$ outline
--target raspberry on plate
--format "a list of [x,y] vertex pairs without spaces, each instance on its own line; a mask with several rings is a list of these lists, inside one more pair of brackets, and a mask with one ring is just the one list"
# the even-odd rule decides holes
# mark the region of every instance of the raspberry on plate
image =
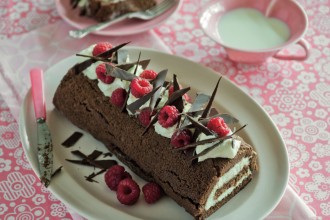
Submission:
[[125,89],[121,88],[116,88],[118,89],[114,90],[110,98],[110,102],[114,105],[118,107],[122,107],[123,106],[126,99],[127,93]]
[[141,78],[152,80],[156,78],[158,74],[153,70],[151,70],[147,69],[143,71],[140,75]]
[[92,52],[93,56],[96,56],[104,52],[109,50],[113,47],[110,43],[106,42],[99,42],[101,43],[97,43],[94,47]]
[[124,167],[123,167],[119,165],[115,165],[108,169],[104,176],[105,181],[107,185],[111,190],[116,191],[119,183],[124,179],[129,178],[131,178],[131,175],[127,172],[125,171]]
[[136,203],[137,202],[140,195],[140,189],[138,185],[134,180],[130,178],[127,178],[119,182],[116,194],[117,194],[117,198],[119,201],[121,203],[125,205],[132,205]]
[[[111,84],[114,80],[116,78],[107,74],[106,67],[105,63],[102,63],[97,66],[95,71],[98,78],[99,79],[104,83],[107,84]],[[110,65],[112,65],[111,63]]]
[[173,106],[165,105],[160,111],[158,115],[158,121],[161,126],[165,128],[171,127],[172,126],[178,122],[179,118],[179,112],[175,106]]
[[156,183],[152,182],[150,182],[146,184],[142,187],[142,193],[143,191],[145,201],[149,204],[152,204],[158,201],[162,196],[162,190],[160,186]]
[[218,134],[219,137],[223,137],[230,133],[230,129],[222,117],[215,117],[210,119],[207,125],[207,129],[208,128]]
[[178,148],[182,147],[191,143],[192,135],[191,131],[188,129],[182,129],[184,130],[179,130],[175,131],[171,138],[171,144],[174,148]]
[[147,127],[149,124],[151,120],[151,114],[152,116],[151,108],[147,107],[148,108],[143,108],[138,116],[138,118],[140,122],[143,125],[141,126]]
[[139,79],[138,77],[133,79],[130,85],[132,95],[137,98],[140,98],[145,95],[151,92],[153,88],[153,87],[148,80],[140,78]]

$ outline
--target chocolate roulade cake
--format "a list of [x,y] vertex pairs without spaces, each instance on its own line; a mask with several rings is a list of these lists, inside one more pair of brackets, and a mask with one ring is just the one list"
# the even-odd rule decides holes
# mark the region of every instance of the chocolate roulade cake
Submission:
[[73,8],[78,8],[80,15],[89,17],[101,22],[103,21],[110,20],[123,14],[139,11],[146,10],[156,5],[156,0],[71,0],[71,4]]
[[58,87],[53,99],[56,109],[77,126],[93,135],[97,139],[104,143],[108,150],[138,175],[148,181],[152,181],[158,184],[168,196],[174,200],[196,219],[203,219],[209,216],[226,203],[249,183],[258,169],[257,154],[252,147],[239,136],[239,131],[244,128],[234,116],[224,113],[219,113],[212,105],[217,89],[221,86],[221,77],[216,84],[212,94],[197,93],[193,99],[186,93],[190,88],[182,88],[175,74],[170,75],[170,69],[157,72],[147,68],[150,60],[137,60],[131,61],[124,48],[124,44],[114,47],[108,43],[103,42],[92,46],[80,52],[81,62],[70,68]]

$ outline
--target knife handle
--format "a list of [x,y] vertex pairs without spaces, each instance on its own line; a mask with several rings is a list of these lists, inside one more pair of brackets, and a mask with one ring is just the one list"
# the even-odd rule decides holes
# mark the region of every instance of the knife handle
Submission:
[[44,93],[43,74],[43,70],[39,68],[32,68],[30,71],[30,75],[32,94],[34,106],[34,108],[36,119],[44,118],[42,119],[46,120],[46,110]]

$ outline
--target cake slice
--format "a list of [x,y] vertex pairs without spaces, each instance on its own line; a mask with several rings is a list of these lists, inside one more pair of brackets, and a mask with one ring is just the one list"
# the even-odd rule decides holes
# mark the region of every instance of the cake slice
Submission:
[[[253,148],[237,135],[238,130],[231,130],[227,125],[238,121],[230,115],[216,113],[211,107],[215,94],[216,88],[212,95],[198,94],[194,101],[188,102],[189,98],[185,94],[188,88],[181,89],[175,76],[172,81],[165,80],[166,71],[162,71],[148,81],[153,89],[137,99],[134,83],[144,77],[146,65],[149,61],[138,61],[126,64],[127,59],[123,58],[124,50],[120,49],[122,45],[101,53],[94,57],[92,52],[98,45],[93,45],[80,53],[92,57],[70,68],[63,78],[54,95],[53,102],[57,110],[78,127],[88,132],[103,143],[114,155],[134,172],[147,181],[153,181],[159,184],[167,195],[175,201],[196,219],[204,219],[216,211],[246,186],[250,182],[258,168],[257,161],[257,155]],[[119,107],[112,102],[113,95],[117,89],[124,89],[126,96],[123,105]],[[150,119],[146,128],[138,117],[146,108],[151,108]],[[106,71],[104,76],[113,77],[112,82],[108,84],[104,83],[105,78],[101,76],[100,71],[102,64]],[[165,110],[172,111],[164,114]],[[102,58],[107,64],[103,64]],[[173,115],[178,118],[174,120]]]
[[101,22],[104,21],[113,19],[123,14],[139,11],[146,10],[156,5],[155,0],[71,0],[71,4],[73,8],[78,8],[80,11],[80,15],[89,17]]

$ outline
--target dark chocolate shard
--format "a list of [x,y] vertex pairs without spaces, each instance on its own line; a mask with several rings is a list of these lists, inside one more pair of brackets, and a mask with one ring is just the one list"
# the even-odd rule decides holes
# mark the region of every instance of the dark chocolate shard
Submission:
[[195,141],[197,142],[192,143],[180,148],[175,148],[175,150],[180,150],[178,151],[185,150],[190,148],[194,148],[199,145],[202,145],[214,142],[221,141],[232,138],[233,136],[234,135],[240,131],[248,125],[243,125],[243,126],[239,128],[239,129],[235,131],[230,135],[223,137],[216,137],[200,141]]
[[[190,112],[193,117],[197,117],[201,115],[203,112],[205,106],[208,102],[210,98],[211,97],[202,93],[197,93],[196,97],[190,108],[187,113],[190,115]],[[185,118],[181,126],[182,127],[186,126],[189,122],[189,120]]]
[[[84,61],[80,63],[75,65],[73,68],[73,69],[75,72],[75,74],[79,74],[80,73],[90,66],[92,64],[96,62],[98,60],[91,58],[89,59]],[[111,57],[114,52],[115,52],[129,43],[131,42],[127,42],[116,46],[107,51],[104,52],[97,56],[97,57],[106,58]]]
[[61,144],[62,145],[68,148],[69,147],[74,146],[79,139],[83,136],[83,133],[79,132],[76,131]]
[[121,49],[117,51],[116,54],[115,59],[115,63],[119,64],[123,64],[126,63],[127,59],[129,56],[129,55],[128,51],[124,49]]
[[239,121],[239,120],[229,114],[225,113],[218,113],[220,114],[216,114],[207,118],[201,120],[200,123],[204,124],[203,125],[207,124],[210,119],[212,118],[219,117],[223,118],[226,124],[231,124],[238,123]]
[[153,82],[153,87],[158,89],[151,98],[149,107],[151,108],[151,111],[155,108],[157,101],[160,96],[161,92],[161,89],[165,81],[165,80],[168,70],[166,69],[159,72],[157,76]]
[[[66,161],[76,164],[88,166],[95,167],[103,169],[107,169],[112,166],[118,163],[114,160],[96,160],[92,163],[89,162],[85,160],[78,160],[66,159]],[[95,165],[96,163],[97,165],[97,166]]]
[[206,135],[211,135],[213,134],[209,129],[199,122],[195,120],[195,119],[188,115],[186,115],[187,119],[192,123],[194,127],[202,132]]
[[[182,112],[184,108],[183,99],[184,99],[182,95],[181,98],[177,98],[172,104],[173,105],[177,108],[180,113]],[[177,81],[177,77],[174,73],[173,75],[173,92],[175,92],[179,90],[180,90],[180,86],[178,80]]]
[[106,67],[106,74],[107,74],[116,78],[118,78],[122,80],[128,81],[132,81],[132,80],[137,77],[133,74],[119,68],[118,68],[106,63],[105,65]]
[[209,117],[215,116],[215,115],[219,114],[218,110],[216,108],[212,107],[209,113]]
[[127,104],[127,109],[133,114],[135,114],[138,109],[150,99],[151,99],[152,96],[158,91],[160,87],[158,87],[154,89],[149,93],[138,99],[134,102],[128,105]]
[[88,156],[87,156],[78,150],[74,150],[76,151],[72,151],[71,153],[82,158],[82,162],[84,163],[88,163],[95,166],[95,167],[100,168],[104,168],[94,160],[96,159],[96,158],[102,154],[102,152],[98,151],[96,151],[96,150],[92,152],[93,153]]
[[96,172],[94,172],[88,176],[85,176],[85,179],[90,182],[94,182],[98,183],[98,181],[94,180],[95,177],[105,172],[106,170],[107,169],[104,169],[100,170],[101,171],[94,173]]
[[201,118],[206,118],[208,115],[210,110],[216,94],[218,87],[218,86],[220,82],[222,77],[220,77],[214,89],[207,105],[204,110],[203,115],[202,113]]
[[[128,71],[130,69],[135,65],[137,65],[138,62],[132,62],[128,63],[123,63],[115,66],[117,67],[124,70]],[[145,70],[149,64],[150,63],[150,59],[146,59],[148,60],[143,60],[139,61],[139,65],[141,65],[142,69]]]
[[198,154],[194,155],[191,159],[192,160],[196,159],[201,156],[205,155],[221,144],[224,140],[220,140],[220,141],[215,143],[211,146],[208,148],[207,148]]
[[[188,88],[181,89],[174,92],[172,94],[164,105],[164,106],[169,105],[170,105],[179,98],[181,97],[190,90],[190,87],[186,87]],[[142,134],[143,135],[148,131],[152,124],[153,125],[158,120],[159,110],[154,117],[152,119],[148,126],[147,126]]]

